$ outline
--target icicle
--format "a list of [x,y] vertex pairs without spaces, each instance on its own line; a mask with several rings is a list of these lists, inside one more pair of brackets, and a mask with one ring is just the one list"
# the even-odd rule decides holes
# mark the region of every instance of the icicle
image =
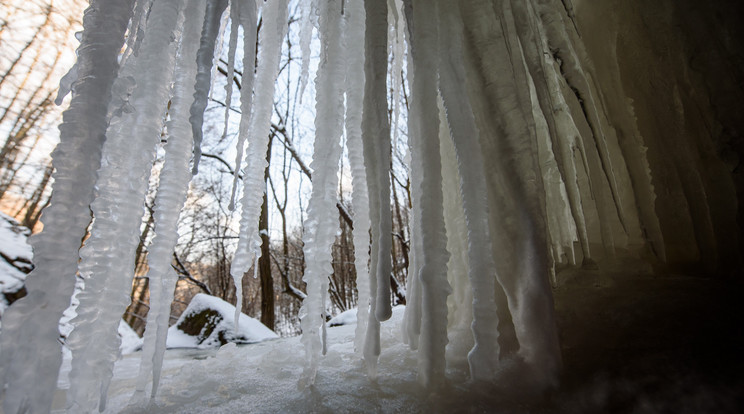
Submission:
[[421,217],[420,221],[423,252],[423,264],[420,270],[420,279],[422,291],[422,313],[421,338],[419,354],[419,375],[423,385],[436,387],[444,381],[445,357],[444,353],[447,340],[447,297],[451,290],[447,280],[447,263],[449,255],[446,249],[446,234],[442,208],[443,200],[441,176],[441,164],[438,141],[438,122],[430,121],[439,118],[437,104],[437,22],[436,5],[421,0],[418,2],[414,1],[412,47],[414,77],[411,90],[412,104],[409,121],[416,125],[415,129],[420,136],[416,140],[417,149],[421,154],[421,191],[425,198],[421,200]]
[[232,0],[230,6],[230,13],[231,25],[228,52],[227,79],[225,87],[226,94],[225,103],[224,128],[222,136],[222,139],[225,139],[228,131],[229,123],[229,116],[232,105],[233,79],[235,70],[234,65],[238,38],[239,16],[239,11],[240,3]]
[[229,210],[233,212],[235,205],[235,199],[241,161],[244,154],[244,144],[249,131],[253,96],[253,87],[255,76],[254,68],[256,59],[256,49],[257,11],[254,2],[249,1],[240,6],[240,3],[236,3],[238,10],[238,18],[243,29],[243,70],[241,88],[241,117],[235,163],[235,169],[230,196]]
[[[411,259],[406,288],[407,300],[402,327],[404,343],[408,344],[412,350],[418,349],[421,324],[421,287],[419,275],[423,257],[423,249],[421,243],[420,209],[422,196],[421,189],[421,162],[417,141],[420,135],[415,124],[409,122],[408,129],[408,153],[410,157],[411,201],[411,248],[410,255]],[[409,86],[413,83],[413,69],[412,56],[409,52],[407,77]]]
[[354,218],[353,241],[354,246],[356,279],[358,295],[357,324],[355,335],[355,349],[362,354],[367,324],[370,296],[369,285],[369,273],[368,266],[370,237],[369,198],[367,190],[367,179],[365,170],[361,127],[364,86],[364,31],[365,17],[363,4],[359,2],[348,2],[345,11],[344,37],[346,41],[346,87],[346,130],[348,155],[352,176]]
[[[121,70],[135,76],[136,86],[132,98],[136,111],[113,120],[107,132],[108,138],[104,147],[104,160],[97,183],[98,197],[90,206],[95,218],[90,237],[81,251],[80,274],[86,280],[84,289],[78,296],[80,302],[74,322],[76,326],[67,341],[73,356],[72,368],[70,373],[69,410],[77,412],[90,412],[97,408],[102,411],[105,407],[106,396],[120,345],[117,327],[129,301],[128,295],[121,295],[131,286],[134,267],[134,254],[138,239],[142,209],[150,171],[163,123],[163,118],[170,95],[170,85],[173,73],[176,45],[180,33],[176,32],[178,19],[183,12],[183,0],[163,0],[154,3],[150,18],[155,23],[149,27],[138,57]],[[100,340],[90,341],[97,336]]]
[[[287,26],[287,0],[278,0],[267,3],[263,9],[260,48],[258,54],[253,107],[248,122],[244,121],[249,115],[244,106],[249,101],[243,94],[247,93],[244,84],[241,96],[241,135],[251,139],[245,161],[245,172],[243,178],[243,186],[242,211],[240,223],[240,236],[237,249],[231,267],[231,275],[235,283],[237,300],[236,313],[242,308],[242,279],[252,263],[256,263],[261,254],[261,241],[258,230],[258,224],[263,192],[265,191],[264,172],[267,165],[266,156],[273,102],[274,86],[278,74],[281,49]],[[248,24],[252,10],[247,2],[241,5],[241,22]],[[256,45],[249,38],[250,33],[256,33],[244,25],[245,45]],[[249,9],[244,16],[243,9]],[[251,70],[245,69],[244,75]],[[246,67],[251,68],[252,62]]]
[[300,47],[302,59],[300,79],[300,86],[299,95],[301,102],[306,87],[309,74],[309,65],[311,52],[310,47],[312,39],[313,19],[313,14],[317,9],[317,0],[305,0],[301,2],[301,16]]
[[553,110],[552,115],[555,123],[557,136],[554,149],[556,159],[561,161],[568,200],[573,219],[576,225],[578,238],[582,251],[584,263],[589,265],[593,263],[588,237],[587,227],[582,199],[578,182],[579,178],[573,151],[580,145],[576,142],[581,135],[571,116],[570,110],[561,91],[560,76],[551,55],[546,57],[546,76],[547,86],[551,99]]
[[[568,202],[568,198],[561,171],[565,171],[563,164],[558,162],[551,140],[551,134],[556,135],[557,129],[553,111],[555,107],[549,94],[547,84],[542,67],[542,62],[546,59],[541,52],[525,48],[525,69],[527,73],[532,111],[535,125],[539,163],[544,185],[544,190],[546,197],[546,219],[549,231],[551,247],[551,276],[554,286],[557,282],[555,272],[556,265],[560,263],[570,263],[575,266],[575,258],[573,252],[573,243],[578,240],[575,235],[577,231]],[[535,72],[538,76],[533,76],[530,70],[530,61],[537,61]],[[545,116],[542,108],[549,108],[550,112]],[[563,137],[555,136],[555,138],[566,139]],[[568,255],[566,249],[572,251]],[[529,57],[532,53],[538,55]]]
[[[484,158],[484,174],[488,188],[489,220],[493,256],[496,264],[498,281],[503,290],[496,289],[498,305],[508,303],[508,312],[499,311],[499,335],[500,355],[518,357],[529,369],[523,371],[522,379],[538,388],[553,384],[561,364],[548,273],[546,241],[541,194],[543,187],[537,159],[537,144],[529,130],[527,118],[532,116],[532,107],[520,105],[521,96],[514,81],[514,71],[525,71],[518,44],[510,44],[506,39],[513,39],[514,34],[505,32],[508,27],[503,21],[506,12],[486,0],[476,0],[459,4],[470,47],[465,63],[471,101],[479,132],[480,147]],[[504,322],[510,317],[514,323],[510,330]]]
[[[219,30],[217,34],[214,53],[212,60],[210,79],[215,79],[218,71],[218,64],[221,59],[224,46],[224,35],[227,29],[227,26],[232,14],[232,2],[230,2],[229,7],[221,12]],[[213,100],[214,88],[209,88],[209,100]]]
[[494,294],[495,288],[495,265],[491,251],[492,247],[489,231],[486,181],[483,172],[484,162],[478,141],[478,131],[468,97],[462,50],[462,21],[459,15],[457,4],[452,0],[439,0],[438,9],[441,31],[439,36],[440,86],[452,139],[455,146],[461,180],[460,184],[467,226],[469,277],[472,286],[473,306],[473,317],[472,328],[475,344],[468,356],[471,377],[476,380],[491,380],[498,364],[498,353],[497,332],[498,319]]
[[173,92],[170,109],[170,120],[167,125],[168,141],[165,148],[166,153],[155,203],[154,219],[156,235],[149,250],[148,260],[149,270],[150,307],[147,316],[147,327],[145,334],[136,392],[134,401],[145,397],[145,388],[152,373],[152,387],[151,398],[155,397],[158,387],[169,325],[170,309],[177,278],[171,266],[172,256],[178,237],[177,225],[180,212],[185,202],[191,177],[189,163],[193,147],[193,138],[189,120],[190,97],[193,92],[193,80],[196,75],[195,63],[205,6],[201,0],[189,0],[183,14],[188,17],[185,21],[180,48],[177,59]]
[[[615,131],[606,119],[604,102],[599,89],[592,79],[592,69],[580,42],[573,42],[563,12],[558,12],[558,5],[539,5],[540,13],[544,13],[563,25],[549,24],[547,28],[551,41],[556,43],[557,55],[562,60],[561,73],[567,83],[572,89],[577,99],[583,100],[582,108],[587,123],[591,131],[591,136],[586,144],[588,154],[592,159],[591,165],[596,166],[593,170],[599,170],[599,174],[590,173],[591,176],[605,178],[609,187],[609,202],[612,206],[606,206],[607,202],[601,194],[596,194],[603,240],[607,248],[614,248],[613,243],[605,238],[613,238],[612,233],[607,224],[615,213],[624,233],[628,234],[630,230],[628,215],[623,205],[624,201],[617,182],[616,171],[609,149],[610,142],[617,143],[618,139]],[[640,224],[634,218],[632,228],[636,232]],[[572,6],[566,8],[571,19]],[[654,224],[649,223],[653,228]]]
[[391,8],[391,13],[394,18],[391,24],[390,48],[392,57],[391,72],[392,86],[391,84],[392,98],[392,106],[391,129],[393,137],[393,150],[397,149],[399,133],[398,123],[400,115],[400,105],[401,101],[400,96],[402,84],[402,72],[404,57],[404,19],[400,12],[402,7],[402,0],[395,0]]
[[[387,73],[387,58],[382,56],[386,51],[385,47],[376,50],[374,43],[379,42],[383,45],[387,45],[387,11],[380,1],[379,7],[381,11],[370,17],[368,28],[380,39],[368,40],[367,48],[372,50],[373,65],[377,82],[368,82],[374,105],[371,109],[377,113],[370,115],[377,121],[373,131],[365,128],[365,158],[368,152],[375,152],[372,158],[367,159],[374,163],[373,176],[377,184],[377,190],[373,202],[379,211],[377,224],[378,232],[372,236],[377,239],[378,248],[377,252],[378,258],[374,276],[377,280],[375,316],[379,322],[389,319],[392,313],[390,288],[391,284],[390,279],[392,273],[391,248],[392,219],[389,205],[390,193],[390,181],[389,170],[391,157],[390,128],[388,117],[386,94],[386,77],[381,74]],[[383,60],[386,66],[381,66]]]
[[147,17],[152,6],[153,0],[138,0],[135,5],[133,15],[128,28],[128,33],[126,41],[125,49],[120,61],[121,66],[125,65],[127,59],[134,54],[135,56],[141,44],[141,42],[143,35],[143,28],[146,22]]
[[190,121],[192,126],[194,139],[194,158],[192,174],[198,174],[198,166],[201,155],[202,130],[204,113],[207,105],[209,91],[211,84],[213,62],[215,51],[215,44],[220,28],[221,17],[228,4],[228,0],[207,0],[205,17],[196,61],[198,69],[195,82],[194,100],[190,109]]
[[391,313],[390,304],[390,279],[392,268],[390,248],[391,244],[392,220],[389,206],[390,192],[390,181],[388,171],[390,164],[390,133],[387,115],[386,83],[387,63],[387,0],[365,0],[366,23],[365,30],[365,88],[362,125],[365,164],[370,202],[370,217],[372,238],[370,272],[371,305],[364,350],[365,361],[371,377],[376,376],[376,364],[380,353],[379,322],[388,319]]
[[[447,297],[448,319],[447,329],[449,342],[446,351],[447,360],[456,363],[466,360],[468,353],[473,347],[474,341],[471,329],[473,318],[473,290],[469,279],[470,269],[468,254],[468,232],[461,188],[461,176],[458,170],[458,158],[448,124],[442,99],[438,99],[440,120],[439,125],[439,133],[440,155],[442,166],[442,192],[448,196],[443,199],[443,209],[447,240],[446,248],[450,255],[447,265],[447,279],[452,289],[452,294]],[[494,323],[494,334],[497,329]]]
[[329,276],[333,273],[331,250],[335,239],[338,217],[334,208],[337,196],[338,178],[338,166],[341,154],[340,140],[343,132],[343,95],[345,83],[345,72],[344,61],[345,45],[342,38],[341,0],[331,0],[322,4],[320,8],[319,27],[321,46],[321,57],[316,80],[316,112],[314,154],[311,166],[313,173],[313,184],[307,212],[308,216],[303,237],[306,266],[303,279],[306,283],[307,293],[301,311],[302,342],[305,349],[305,365],[300,385],[307,386],[314,384],[320,352],[325,346],[318,332],[325,324],[324,318]]
[[3,390],[3,409],[5,413],[30,412],[48,412],[51,406],[62,357],[59,341],[58,321],[69,304],[74,287],[79,245],[90,219],[88,205],[92,201],[97,169],[101,161],[101,148],[105,134],[107,106],[118,65],[116,57],[124,41],[124,34],[132,12],[133,0],[94,0],[86,11],[83,21],[83,33],[77,61],[79,76],[73,85],[74,93],[70,107],[63,113],[63,122],[60,126],[60,142],[52,154],[54,168],[53,203],[45,209],[42,219],[44,230],[40,235],[31,237],[35,267],[26,280],[27,296],[6,310],[3,315],[0,342],[0,386]]
[[78,67],[76,62],[65,75],[61,78],[57,95],[54,102],[56,106],[60,106],[65,98],[71,91],[73,83],[77,80],[78,74]]

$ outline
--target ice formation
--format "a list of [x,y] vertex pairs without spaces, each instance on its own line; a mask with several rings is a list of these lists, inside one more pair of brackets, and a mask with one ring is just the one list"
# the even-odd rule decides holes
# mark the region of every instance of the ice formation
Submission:
[[[242,278],[252,265],[256,265],[261,254],[261,242],[258,230],[258,222],[262,201],[262,196],[265,190],[264,171],[267,165],[266,156],[269,134],[275,82],[279,71],[279,63],[282,41],[286,33],[287,5],[286,0],[277,0],[266,4],[262,10],[263,26],[261,32],[255,79],[254,95],[248,123],[244,125],[244,119],[249,116],[248,108],[242,105],[248,105],[247,96],[250,92],[244,89],[241,98],[242,117],[241,122],[241,139],[250,139],[250,144],[245,157],[245,172],[243,180],[243,189],[242,208],[238,246],[232,263],[230,272],[237,287],[242,287]],[[255,22],[255,17],[252,0],[241,4],[241,13],[246,13],[244,24],[250,19]],[[236,320],[239,324],[238,313],[242,306],[242,288],[237,288]],[[256,42],[249,42],[250,37],[245,40],[246,47],[252,47]],[[244,33],[256,32],[249,27],[244,26]],[[238,157],[242,152],[241,143],[238,143]],[[251,71],[244,69],[244,74]]]
[[304,248],[306,263],[303,279],[306,284],[307,297],[303,301],[300,313],[302,332],[302,341],[305,346],[306,362],[302,383],[308,385],[313,384],[317,372],[320,354],[326,354],[325,333],[325,319],[328,296],[328,278],[333,272],[331,261],[331,248],[335,239],[337,214],[334,210],[338,180],[338,166],[341,154],[340,141],[343,131],[345,77],[346,73],[343,58],[346,46],[342,35],[344,31],[341,10],[341,1],[326,1],[319,5],[319,31],[321,54],[316,83],[316,112],[314,156],[310,166],[313,172],[313,187],[307,210],[308,218],[305,223]]
[[[726,168],[708,144],[670,148],[674,161],[663,161],[662,143],[641,138],[632,99],[593,68],[586,45],[577,32],[572,3],[555,0],[321,1],[301,0],[302,90],[306,81],[314,26],[319,34],[321,59],[317,75],[313,186],[305,230],[307,296],[302,309],[303,342],[306,353],[301,384],[312,385],[322,365],[331,247],[335,234],[335,208],[340,140],[345,129],[353,178],[355,259],[359,292],[355,346],[362,355],[371,378],[376,376],[381,353],[380,324],[391,317],[391,239],[390,188],[391,144],[402,109],[403,75],[411,88],[408,121],[412,213],[411,254],[402,340],[418,353],[418,379],[432,390],[446,383],[449,365],[464,361],[474,382],[512,381],[539,390],[555,385],[561,364],[549,276],[560,265],[593,265],[621,254],[685,263],[690,252],[709,268],[737,267],[736,245],[727,243],[736,198]],[[70,301],[77,270],[86,281],[69,344],[73,357],[67,401],[71,411],[92,412],[105,406],[107,387],[118,352],[117,324],[126,306],[133,275],[133,257],[151,165],[163,130],[167,135],[165,162],[157,190],[154,240],[150,252],[151,304],[137,392],[143,397],[150,376],[155,397],[163,358],[174,279],[169,267],[178,217],[190,179],[189,156],[197,172],[204,112],[211,85],[216,42],[223,43],[220,32],[229,0],[93,0],[85,15],[77,64],[64,83],[72,91],[71,107],[64,113],[60,143],[54,153],[54,200],[43,216],[44,232],[33,238],[36,267],[27,279],[28,296],[14,303],[3,315],[0,358],[4,413],[49,412],[61,359],[57,321]],[[236,286],[261,253],[258,224],[274,91],[287,24],[288,0],[230,0],[231,23],[227,75],[235,73],[239,26],[244,34],[235,192],[241,162],[244,166],[239,243],[231,270]],[[685,164],[705,158],[709,173],[685,171]],[[687,96],[677,90],[675,112],[684,115]],[[673,183],[671,192],[655,191],[660,181]],[[619,45],[607,52],[616,66]],[[675,219],[686,213],[687,220],[676,226]],[[256,55],[258,16],[262,19]],[[227,105],[234,90],[229,79]],[[79,247],[90,224],[90,237]]]
[[[371,240],[369,274],[370,284],[370,307],[363,351],[365,362],[372,377],[376,376],[376,366],[380,353],[380,321],[389,318],[390,308],[389,280],[392,268],[390,251],[392,227],[391,212],[389,207],[390,191],[390,181],[388,170],[390,163],[390,133],[387,115],[386,84],[387,62],[387,1],[365,1],[365,81],[363,105],[362,131],[364,162],[366,173],[369,202]],[[388,291],[384,290],[384,285],[388,285]]]
[[136,60],[130,59],[121,69],[121,73],[134,79],[135,87],[129,100],[135,110],[111,119],[103,149],[103,162],[98,172],[97,188],[99,193],[91,206],[94,218],[90,236],[80,251],[79,271],[85,282],[85,288],[78,296],[80,302],[74,322],[75,328],[66,342],[73,355],[68,406],[71,411],[91,412],[97,407],[104,408],[108,386],[118,354],[120,338],[116,335],[103,336],[100,341],[90,341],[91,336],[105,332],[115,332],[129,301],[128,296],[121,293],[129,290],[134,273],[134,261],[150,170],[155,158],[155,152],[170,96],[177,44],[180,37],[180,24],[183,20],[184,0],[164,0],[153,3],[149,19],[158,23],[148,30],[149,36],[144,37]]
[[29,295],[9,308],[3,316],[3,332],[0,341],[0,377],[4,386],[3,410],[8,413],[49,411],[62,356],[59,341],[58,322],[64,310],[69,306],[78,265],[78,248],[90,221],[89,206],[94,198],[94,187],[107,125],[107,105],[111,98],[111,87],[117,73],[117,55],[124,40],[124,33],[131,16],[133,1],[101,0],[95,2],[84,17],[82,43],[78,50],[78,80],[73,84],[74,96],[60,126],[60,143],[53,154],[55,184],[53,188],[55,202],[46,209],[42,220],[46,229],[43,235],[31,239],[35,255],[35,268],[26,282]]
[[228,0],[208,0],[206,4],[206,9],[197,58],[197,75],[195,85],[194,99],[190,111],[190,119],[193,131],[194,149],[193,173],[197,174],[201,151],[201,145],[203,134],[202,130],[204,113],[207,105],[211,83],[213,63],[215,52],[215,45],[220,33],[222,16],[228,5]]
[[355,249],[354,265],[356,271],[359,309],[356,314],[357,322],[355,341],[355,349],[359,354],[363,352],[369,312],[370,291],[368,266],[369,256],[368,246],[370,239],[369,196],[367,190],[367,178],[364,166],[364,151],[362,139],[362,112],[365,80],[364,75],[364,39],[365,17],[363,4],[359,2],[350,2],[345,9],[344,37],[346,41],[346,103],[345,128],[349,159],[352,175],[354,217],[353,242]]
[[152,397],[156,396],[165,349],[170,317],[170,305],[172,301],[177,278],[171,266],[171,254],[174,250],[178,237],[178,215],[171,212],[182,210],[185,201],[191,176],[189,165],[193,148],[193,138],[189,116],[190,101],[188,97],[192,95],[193,87],[192,81],[196,76],[196,67],[192,64],[196,59],[204,11],[199,0],[187,0],[183,15],[193,17],[185,20],[175,68],[175,76],[167,126],[169,138],[165,148],[166,152],[163,168],[160,174],[160,182],[155,202],[154,216],[156,236],[149,249],[149,272],[150,306],[144,340],[142,359],[137,387],[138,396],[144,397],[147,384],[152,377]]

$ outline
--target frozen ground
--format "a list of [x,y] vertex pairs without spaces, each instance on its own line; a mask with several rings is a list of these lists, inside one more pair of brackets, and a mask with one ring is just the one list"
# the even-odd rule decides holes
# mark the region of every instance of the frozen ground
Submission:
[[[448,367],[449,384],[437,394],[427,394],[416,382],[416,354],[398,341],[402,309],[397,307],[391,320],[382,325],[382,352],[377,380],[369,380],[352,348],[354,324],[329,328],[329,353],[322,359],[316,386],[310,390],[298,391],[297,382],[302,370],[303,350],[298,337],[281,339],[245,346],[226,345],[218,351],[167,350],[161,392],[149,407],[127,407],[137,373],[139,353],[127,355],[117,363],[107,412],[147,413],[307,413],[382,412],[425,413],[476,412],[584,413],[606,412],[629,413],[744,413],[742,369],[744,314],[738,306],[741,290],[739,286],[708,279],[687,277],[614,276],[601,278],[595,274],[575,271],[564,275],[570,281],[555,290],[565,368],[561,387],[543,397],[525,396],[516,382],[475,390],[467,381],[462,364],[454,363]],[[60,379],[60,388],[67,388],[66,373],[70,365],[67,360]],[[63,391],[58,391],[55,408],[63,408]]]

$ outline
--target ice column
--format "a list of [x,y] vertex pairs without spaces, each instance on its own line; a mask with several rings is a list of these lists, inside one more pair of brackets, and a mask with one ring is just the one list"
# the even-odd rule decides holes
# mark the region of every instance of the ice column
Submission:
[[325,348],[319,336],[319,331],[325,323],[328,277],[334,272],[331,263],[331,251],[337,228],[337,217],[334,207],[337,198],[336,189],[338,185],[338,166],[341,154],[340,138],[342,134],[344,109],[343,100],[346,70],[344,64],[344,46],[342,26],[341,0],[331,0],[320,5],[319,29],[321,46],[320,64],[316,80],[316,107],[314,155],[311,167],[313,171],[313,188],[307,211],[308,217],[305,223],[304,254],[306,265],[303,279],[306,283],[307,293],[300,312],[303,344],[305,348],[306,360],[302,381],[303,385],[312,385],[315,379],[321,348]]
[[353,237],[358,296],[357,325],[355,335],[355,350],[362,353],[369,314],[369,302],[370,298],[368,261],[370,237],[369,200],[363,150],[361,122],[364,88],[364,38],[365,16],[362,2],[348,2],[345,10],[344,37],[346,41],[346,132],[349,161],[352,175],[354,222]]
[[170,309],[177,278],[171,266],[172,256],[178,237],[177,225],[180,212],[186,200],[191,173],[189,163],[193,147],[193,138],[189,119],[189,111],[196,73],[195,63],[205,6],[201,0],[188,0],[184,14],[189,17],[184,22],[181,45],[177,58],[173,92],[169,114],[171,119],[167,124],[168,141],[165,147],[166,153],[155,203],[154,219],[156,235],[153,240],[148,254],[150,303],[136,394],[137,399],[145,398],[145,388],[152,373],[152,399],[156,395],[160,376],[169,325]]
[[[408,133],[408,144],[410,157],[411,197],[411,243],[410,264],[406,286],[407,300],[402,326],[403,342],[409,345],[412,350],[418,349],[421,324],[421,285],[419,277],[419,272],[423,259],[423,252],[421,242],[420,209],[422,196],[421,191],[421,163],[419,150],[413,150],[418,147],[417,140],[421,138],[416,126],[409,118]],[[413,65],[410,52],[408,58],[408,73],[409,85],[413,84]]]
[[63,115],[63,122],[60,126],[60,142],[52,154],[54,169],[53,202],[43,213],[44,232],[30,239],[34,249],[34,269],[25,283],[29,295],[14,303],[3,315],[0,343],[0,388],[4,388],[3,409],[5,413],[30,412],[49,412],[62,358],[59,337],[58,320],[69,305],[75,282],[80,244],[90,219],[88,207],[93,198],[96,173],[101,161],[101,150],[105,136],[107,107],[111,97],[111,88],[118,69],[117,54],[124,42],[124,33],[132,13],[133,0],[93,0],[83,19],[83,32],[77,62],[78,77],[72,85],[73,94],[69,109]]
[[439,0],[440,34],[440,86],[450,130],[458,160],[458,168],[461,179],[460,183],[467,228],[468,246],[469,278],[472,286],[473,302],[473,317],[472,328],[475,344],[468,356],[471,375],[475,380],[491,380],[498,363],[497,325],[498,321],[494,292],[496,278],[493,257],[490,252],[492,247],[488,226],[488,205],[486,195],[486,183],[483,171],[483,159],[478,141],[478,131],[468,97],[462,49],[462,21],[460,17],[457,3],[451,0]]
[[[242,278],[252,264],[256,264],[261,253],[260,249],[261,241],[258,231],[258,224],[263,192],[265,191],[264,172],[267,165],[266,156],[273,103],[274,87],[279,70],[279,62],[282,44],[287,28],[287,0],[278,0],[267,3],[263,8],[261,38],[256,74],[253,106],[247,124],[245,118],[249,116],[244,106],[247,102],[245,84],[241,96],[241,104],[242,114],[239,134],[251,140],[245,159],[243,182],[242,210],[240,224],[240,236],[236,253],[231,266],[231,274],[235,283],[238,301],[236,305],[236,314],[241,311],[242,303]],[[244,9],[248,9],[241,21],[247,25],[250,18],[251,0],[241,4],[241,16]],[[250,41],[249,33],[256,31],[244,25],[245,45],[256,44]],[[251,71],[246,69],[243,74]]]
[[440,124],[439,133],[440,154],[442,166],[442,192],[448,196],[443,198],[443,209],[447,240],[446,247],[450,255],[447,265],[447,278],[453,292],[447,297],[448,319],[448,342],[446,353],[448,362],[458,363],[462,361],[467,362],[466,358],[474,343],[471,328],[473,317],[473,292],[469,278],[468,241],[468,232],[460,185],[461,179],[458,169],[457,157],[442,101],[439,99]]
[[138,55],[122,71],[133,77],[136,85],[131,100],[134,110],[112,120],[107,133],[108,138],[103,150],[103,162],[97,183],[98,197],[90,206],[95,218],[90,237],[81,251],[80,275],[85,279],[85,288],[78,296],[80,302],[74,322],[76,326],[67,341],[74,357],[70,374],[69,408],[75,412],[91,412],[98,408],[103,410],[114,363],[118,359],[120,340],[117,331],[120,319],[130,299],[126,294],[131,286],[134,268],[134,254],[138,241],[139,229],[150,170],[155,157],[155,148],[159,140],[170,92],[177,41],[180,37],[177,21],[183,12],[183,0],[161,0],[154,3],[150,16],[150,24]]
[[[549,385],[554,381],[561,364],[548,273],[545,225],[544,220],[544,189],[537,159],[537,140],[530,131],[532,105],[522,105],[522,96],[515,81],[518,71],[524,77],[524,64],[518,44],[511,43],[513,36],[507,23],[505,5],[495,9],[492,3],[484,0],[474,0],[460,5],[467,41],[465,64],[470,98],[479,132],[479,141],[484,159],[484,175],[486,180],[489,209],[489,226],[499,285],[503,286],[503,292],[496,288],[498,306],[508,305],[509,312],[499,312],[499,342],[501,354],[520,358],[530,369],[521,371],[519,377],[537,387]],[[513,328],[508,326],[508,318],[513,320]]]
[[370,204],[370,216],[372,239],[370,269],[370,286],[371,302],[370,315],[365,340],[364,355],[370,376],[376,376],[376,363],[380,353],[379,332],[379,322],[388,319],[391,313],[390,302],[390,278],[392,269],[391,254],[391,243],[392,221],[389,203],[390,195],[390,181],[388,170],[390,163],[390,128],[388,119],[386,91],[387,57],[387,0],[365,0],[366,25],[365,30],[365,90],[363,104],[362,135],[364,146],[364,156]]
[[413,32],[411,46],[414,76],[411,87],[412,103],[409,122],[416,125],[414,129],[419,136],[415,141],[421,157],[421,215],[420,222],[423,253],[423,263],[419,271],[419,279],[422,291],[422,304],[421,337],[419,347],[419,376],[423,384],[434,387],[439,386],[444,381],[445,349],[447,342],[447,297],[451,291],[447,278],[447,265],[449,254],[446,249],[447,240],[443,214],[443,201],[440,150],[438,141],[439,123],[431,121],[439,118],[437,103],[438,21],[436,4],[420,0],[413,3]]

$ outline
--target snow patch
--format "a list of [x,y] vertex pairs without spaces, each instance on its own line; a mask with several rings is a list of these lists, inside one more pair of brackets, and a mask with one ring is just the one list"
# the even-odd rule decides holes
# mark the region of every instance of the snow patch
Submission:
[[355,324],[357,323],[357,307],[343,312],[329,320],[327,324],[331,327]]
[[[33,254],[31,246],[27,243],[27,239],[31,232],[28,228],[22,226],[14,219],[6,214],[0,213],[0,255],[3,260],[0,260],[0,293],[12,293],[17,292],[23,287],[27,272],[32,269],[31,261]],[[0,316],[8,305],[5,299],[4,295],[0,295]]]
[[118,328],[118,332],[121,338],[120,350],[122,354],[129,354],[133,353],[142,349],[143,343],[144,340],[131,328],[129,324],[122,319],[119,324]]

